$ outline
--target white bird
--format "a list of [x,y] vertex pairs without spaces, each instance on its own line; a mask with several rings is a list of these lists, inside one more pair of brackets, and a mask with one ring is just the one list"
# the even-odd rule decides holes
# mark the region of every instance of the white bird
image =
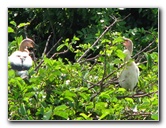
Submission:
[[122,87],[131,91],[133,91],[134,88],[138,82],[139,74],[139,69],[137,65],[134,61],[129,62],[127,61],[129,61],[131,58],[132,53],[133,49],[133,44],[131,40],[126,38],[124,38],[124,42],[123,45],[124,45],[126,49],[123,51],[126,55],[125,59],[124,60],[125,62],[128,62],[128,63],[125,65],[123,70],[120,75],[118,80],[121,87]]
[[23,78],[24,80],[24,78],[28,78],[28,71],[31,67],[33,63],[33,61],[30,55],[29,56],[30,52],[29,49],[33,49],[33,47],[32,43],[35,43],[30,39],[25,39],[21,42],[20,46],[19,51],[16,51],[11,54],[8,58],[8,60],[10,64],[12,69],[16,71],[17,75]]
[[9,61],[12,69],[15,70],[20,71],[25,70],[29,70],[32,65],[32,60],[28,53],[27,52],[15,51],[15,52],[10,55],[12,56],[9,56]]

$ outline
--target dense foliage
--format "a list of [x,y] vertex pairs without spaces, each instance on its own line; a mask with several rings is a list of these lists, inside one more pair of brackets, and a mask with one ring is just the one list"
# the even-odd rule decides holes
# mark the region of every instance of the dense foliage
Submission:
[[[8,116],[9,120],[159,120],[159,107],[158,64],[158,8],[69,8],[9,8],[8,10],[8,55],[17,50],[20,43],[26,36],[34,40],[36,44],[35,51],[36,59],[33,66],[29,71],[30,79],[24,80],[17,76],[8,63]],[[133,59],[139,65],[140,73],[139,82],[134,91],[135,95],[118,85],[117,76],[123,68],[123,63],[124,57],[123,51],[123,37],[130,38],[134,44]]]

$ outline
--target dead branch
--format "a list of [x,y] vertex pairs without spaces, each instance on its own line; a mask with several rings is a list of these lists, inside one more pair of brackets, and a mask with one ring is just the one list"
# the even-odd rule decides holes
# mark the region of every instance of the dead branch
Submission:
[[62,52],[54,53],[50,58],[51,60],[54,56],[64,54],[68,52],[70,50],[68,49],[66,50],[65,50]]
[[[49,54],[53,49],[62,39],[62,36],[57,42],[56,44],[55,42],[55,44],[46,55],[47,57]],[[42,59],[38,65],[36,66],[35,71],[37,72],[39,68],[44,61],[43,58]],[[48,40],[47,39],[47,41],[48,41]]]
[[127,98],[127,97],[130,98],[138,98],[152,95],[153,94],[158,93],[158,91],[154,91],[156,92],[147,93],[139,94],[134,94],[130,96],[125,95],[127,96],[117,96],[118,99]]
[[139,55],[142,53],[152,45],[155,41],[153,40],[149,45],[142,50],[136,54],[133,58],[137,58],[135,57]]
[[90,58],[85,59],[87,60],[80,61],[80,63],[84,63],[85,62],[94,60],[101,56],[99,53],[98,55],[95,55],[97,56]]
[[62,37],[56,42],[58,43],[55,43],[48,53],[46,55],[47,57],[50,53],[55,47],[62,39]]
[[124,119],[128,119],[129,117],[138,116],[147,117],[151,115],[153,113],[149,112],[134,112],[131,110],[132,111],[127,111],[126,114],[128,114],[124,117],[122,118]]
[[87,49],[84,53],[77,61],[79,63],[82,58],[87,55],[87,54],[98,42],[104,35],[107,31],[108,33],[108,31],[115,23],[121,21],[119,20],[116,18],[115,18],[113,23],[108,27],[107,27],[104,31],[99,37],[99,39],[98,37],[94,43],[93,43],[91,47]]
[[52,33],[48,36],[46,43],[45,48],[43,52],[42,57],[43,58],[46,52],[48,45],[49,42],[51,37]]

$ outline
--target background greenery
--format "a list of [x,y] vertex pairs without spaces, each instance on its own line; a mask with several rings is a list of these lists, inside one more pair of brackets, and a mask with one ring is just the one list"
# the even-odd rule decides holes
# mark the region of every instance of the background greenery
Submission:
[[[158,65],[158,16],[159,10],[155,8],[70,8],[8,8],[8,55],[17,50],[20,43],[26,36],[34,40],[36,44],[35,49],[35,53],[36,59],[33,66],[29,71],[30,76],[29,80],[24,80],[14,74],[16,73],[11,69],[8,63],[8,116],[9,120],[159,120]],[[122,69],[123,61],[124,57],[122,44],[123,40],[122,37],[130,38],[134,44],[133,58],[139,65],[140,73],[139,82],[134,91],[138,95],[133,95],[129,92],[118,85],[117,76]]]

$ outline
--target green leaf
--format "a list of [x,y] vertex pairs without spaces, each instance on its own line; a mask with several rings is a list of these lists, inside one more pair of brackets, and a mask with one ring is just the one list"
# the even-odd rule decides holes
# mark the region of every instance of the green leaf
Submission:
[[79,41],[80,39],[74,35],[72,42],[73,41]]
[[26,115],[26,110],[24,104],[22,103],[19,110],[22,115]]
[[155,120],[158,120],[158,114],[152,114],[151,118]]
[[152,59],[150,54],[148,53],[144,53],[145,56],[147,60],[147,69],[151,69],[152,67]]
[[109,105],[105,102],[97,102],[95,106],[95,108],[98,112],[98,110],[102,110],[102,109],[107,107]]
[[52,114],[52,109],[51,109],[45,113],[43,117],[43,120],[49,120]]
[[124,59],[126,56],[125,52],[124,54],[122,50],[117,50],[116,53],[119,58],[123,60],[124,60]]
[[122,93],[126,92],[126,89],[124,88],[120,88],[119,87],[118,92],[122,92]]
[[127,102],[134,103],[134,100],[131,98],[125,98],[125,99]]
[[102,112],[102,114],[99,119],[100,119],[100,120],[104,118],[108,115],[109,115],[111,111],[109,110],[111,109],[103,109]]
[[79,94],[84,100],[88,101],[89,99],[89,97],[90,95],[86,93],[82,92],[79,93]]
[[14,33],[14,29],[13,29],[10,27],[8,27],[8,33]]
[[62,44],[57,47],[57,51],[60,51],[65,45],[66,44]]
[[10,21],[10,24],[14,25],[16,28],[16,22],[14,21]]
[[20,28],[31,24],[28,22],[26,23],[21,23],[16,27]]
[[100,95],[101,98],[109,99],[110,97],[110,95],[108,93],[104,92],[103,91]]
[[89,117],[93,114],[86,115],[85,113],[80,113],[81,116],[84,117],[85,121],[86,120],[92,119]]
[[56,107],[55,107],[54,111],[63,111],[67,109],[69,107],[65,105],[61,105]]
[[23,37],[21,36],[17,37],[15,39],[17,42],[19,46],[20,44],[23,39]]
[[56,115],[62,117],[66,119],[68,118],[68,114],[66,110],[68,107],[65,105],[62,105],[55,107],[54,111],[54,115]]

